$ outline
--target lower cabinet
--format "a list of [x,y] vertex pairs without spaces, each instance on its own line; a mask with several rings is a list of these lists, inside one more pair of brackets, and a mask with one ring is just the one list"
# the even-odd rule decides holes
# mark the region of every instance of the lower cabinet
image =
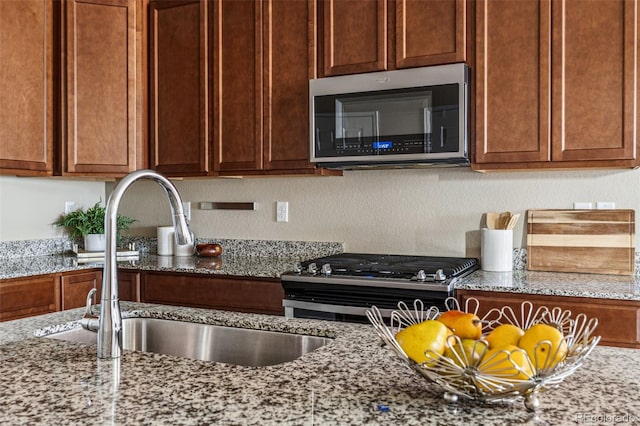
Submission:
[[[86,306],[86,299],[89,292],[92,288],[98,288],[92,303],[97,305],[100,301],[102,282],[102,269],[97,269],[10,279],[0,280],[0,321],[5,321],[82,307]],[[140,301],[140,274],[136,272],[119,272],[118,276],[120,301]]]
[[0,280],[0,321],[4,321],[59,311],[61,307],[61,301],[59,287],[59,279],[57,275],[44,275],[42,276],[14,279]]
[[608,346],[640,348],[640,301],[608,299],[599,299],[578,297],[538,295],[502,292],[457,290],[457,298],[461,305],[471,297],[476,298],[479,302],[480,310],[478,315],[482,318],[491,308],[499,308],[510,305],[517,315],[520,311],[521,301],[528,300],[536,307],[545,306],[549,308],[558,307],[571,311],[574,318],[577,314],[583,313],[589,318],[597,318],[599,324],[594,332],[602,337],[600,344]]
[[142,302],[226,310],[257,313],[283,315],[282,299],[285,295],[279,279],[272,279],[220,276],[206,276],[194,274],[174,273],[157,273],[145,272],[142,276],[140,291],[140,302]]
[[100,298],[102,281],[102,273],[99,271],[88,271],[80,273],[66,274],[61,276],[61,294],[62,304],[61,309],[66,310],[86,306],[86,299],[88,294],[91,289],[96,288],[97,291],[93,298],[92,304],[97,304]]

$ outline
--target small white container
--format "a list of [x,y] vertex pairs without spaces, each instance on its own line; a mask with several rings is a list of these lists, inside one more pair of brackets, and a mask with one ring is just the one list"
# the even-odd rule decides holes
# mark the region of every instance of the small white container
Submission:
[[84,236],[84,247],[85,251],[90,252],[105,252],[106,248],[106,238],[105,234],[88,234]]
[[161,256],[172,256],[174,253],[174,226],[162,226],[157,228],[157,254]]
[[503,272],[512,271],[513,267],[513,230],[493,229],[483,228],[481,231],[481,269],[485,271]]

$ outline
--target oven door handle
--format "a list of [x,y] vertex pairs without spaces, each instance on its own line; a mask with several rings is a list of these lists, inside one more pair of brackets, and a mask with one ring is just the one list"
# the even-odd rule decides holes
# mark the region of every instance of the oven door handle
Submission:
[[[285,317],[290,318],[294,318],[294,309],[296,308],[311,311],[331,313],[353,315],[366,316],[366,311],[371,308],[365,307],[361,307],[316,303],[312,302],[298,301],[283,299],[282,305],[285,309]],[[378,309],[384,318],[389,318],[394,310],[392,309]]]

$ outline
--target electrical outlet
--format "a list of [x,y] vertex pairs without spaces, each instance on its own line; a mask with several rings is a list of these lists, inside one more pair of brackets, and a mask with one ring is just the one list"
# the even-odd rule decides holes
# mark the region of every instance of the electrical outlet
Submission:
[[64,213],[65,215],[70,213],[76,210],[76,202],[74,201],[65,201],[64,209]]
[[288,222],[288,202],[278,201],[276,203],[276,221],[279,222]]
[[596,209],[615,209],[615,202],[596,202]]
[[593,209],[593,203],[591,202],[574,202],[573,205],[573,209],[577,209],[581,210],[588,209]]

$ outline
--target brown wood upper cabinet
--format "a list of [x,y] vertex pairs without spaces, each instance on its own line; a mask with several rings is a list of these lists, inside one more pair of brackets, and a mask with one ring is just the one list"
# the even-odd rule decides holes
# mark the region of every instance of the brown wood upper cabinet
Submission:
[[0,78],[0,92],[2,100],[0,104],[0,173],[23,175],[52,175],[54,166],[53,153],[54,136],[53,125],[53,56],[54,48],[53,25],[53,0],[27,0],[23,1],[0,1]]
[[319,4],[319,15],[322,21],[319,32],[320,50],[320,77],[434,65],[458,62],[464,62],[466,58],[466,32],[467,0],[321,0]]
[[158,1],[152,0],[149,4],[149,50],[150,54],[149,73],[150,86],[149,131],[151,151],[150,158],[152,167],[159,172],[169,175],[188,176],[207,175],[211,169],[208,161],[210,137],[210,117],[208,113],[208,72],[209,68],[208,57],[208,9],[214,6],[209,1]]
[[142,96],[141,48],[139,47],[138,22],[142,9],[136,0],[68,0],[63,3],[62,52],[62,175],[76,175],[121,176],[142,167],[141,110],[138,106],[138,98]]
[[287,174],[316,173],[309,159],[308,80],[315,77],[315,2],[294,0],[210,1],[173,1],[151,0],[150,5],[150,124],[152,168],[172,176]]
[[634,167],[638,165],[635,138],[638,120],[637,99],[638,91],[637,36],[634,31],[638,23],[637,0],[608,0],[584,2],[577,0],[524,0],[516,2],[479,0],[475,3],[476,53],[475,75],[476,147],[474,170],[503,169],[603,167]]

